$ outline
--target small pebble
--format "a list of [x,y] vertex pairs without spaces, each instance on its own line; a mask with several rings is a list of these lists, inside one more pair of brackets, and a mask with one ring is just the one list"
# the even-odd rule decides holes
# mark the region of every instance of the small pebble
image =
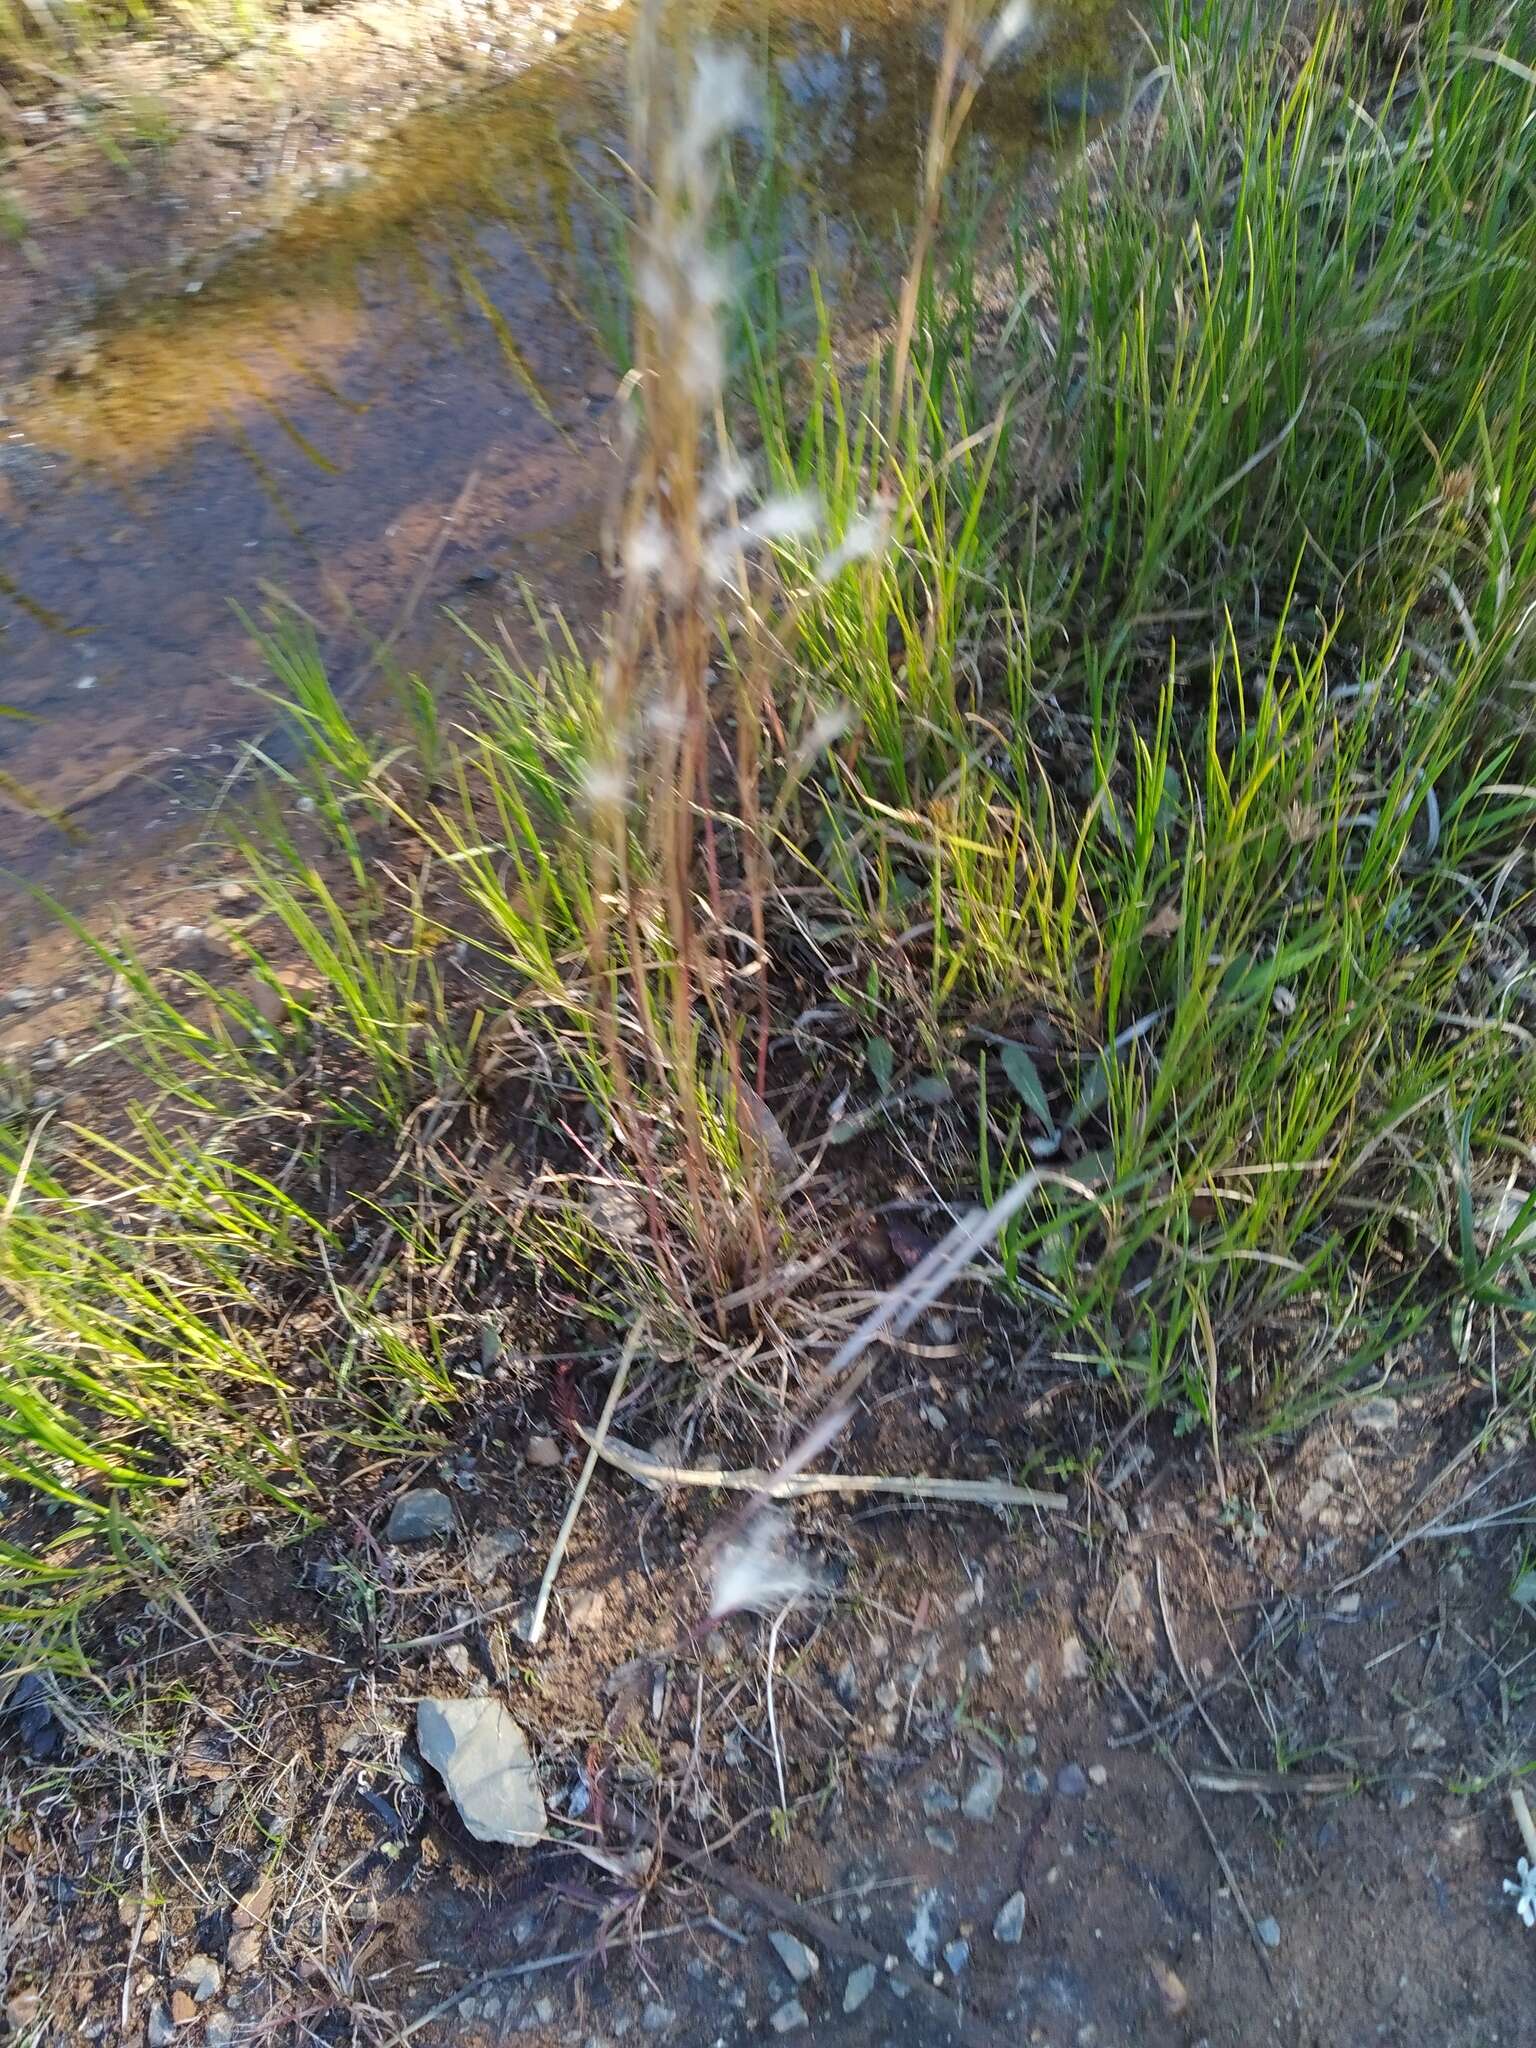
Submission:
[[958,1975],[967,1965],[970,1955],[970,1944],[963,1939],[956,1939],[946,1944],[943,1953],[945,1963],[952,1975]]
[[1063,1677],[1070,1681],[1086,1680],[1090,1674],[1089,1660],[1083,1645],[1077,1636],[1071,1635],[1064,1639],[1061,1650],[1061,1667]]
[[1055,1788],[1059,1797],[1076,1799],[1085,1797],[1088,1789],[1088,1778],[1080,1766],[1075,1763],[1068,1763],[1060,1768],[1056,1775]]
[[1044,1772],[1038,1766],[1032,1766],[1022,1774],[1021,1782],[1023,1790],[1032,1797],[1043,1797],[1049,1792],[1049,1781]]
[[917,1900],[912,1921],[905,1938],[908,1954],[921,1970],[931,1970],[938,1943],[938,1928],[937,1917],[942,1895],[934,1888],[925,1889]]
[[1005,1903],[995,1917],[992,1930],[994,1939],[1004,1945],[1018,1945],[1023,1936],[1026,1912],[1026,1900],[1023,1892],[1015,1892]]
[[946,1856],[955,1856],[958,1851],[958,1840],[952,1830],[930,1824],[925,1830],[926,1839],[935,1850]]
[[393,1504],[386,1526],[386,1539],[392,1543],[423,1542],[449,1536],[455,1531],[455,1518],[452,1504],[446,1494],[436,1488],[416,1488],[403,1493]]
[[651,2002],[645,2006],[642,2016],[642,2026],[647,2032],[658,2034],[670,2031],[675,2023],[675,2014],[672,2008],[660,2002]]
[[934,1819],[958,1811],[958,1802],[954,1794],[943,1785],[930,1784],[924,1787],[921,1797],[922,1810],[927,1818]]
[[988,1764],[982,1766],[965,1795],[962,1805],[964,1816],[973,1822],[989,1824],[995,1820],[998,1804],[1004,1785],[1003,1773],[996,1765]]
[[847,2016],[857,2012],[871,1994],[877,1980],[878,1973],[875,1964],[866,1964],[853,1971],[848,1978],[843,2001],[843,2011]]
[[1087,1774],[1089,1782],[1093,1787],[1102,1787],[1108,1782],[1108,1774],[1107,1767],[1100,1763],[1089,1767]]
[[1166,2014],[1171,2020],[1181,2017],[1187,2009],[1189,2001],[1188,1989],[1176,1971],[1159,1956],[1154,1955],[1149,1958],[1149,1970],[1157,1989]]
[[242,1974],[256,1967],[261,1957],[263,1945],[263,1932],[258,1926],[235,1931],[232,1935],[226,1951],[228,1966],[232,1973]]
[[1278,1948],[1281,1940],[1281,1930],[1278,1922],[1273,1916],[1266,1916],[1256,1922],[1256,1931],[1261,1942],[1271,1950]]
[[767,1938],[792,1979],[798,1985],[805,1985],[819,1973],[820,1959],[816,1952],[792,1934],[782,1930],[772,1930]]
[[204,2003],[216,1995],[222,1986],[224,1972],[218,1961],[206,1954],[199,1953],[192,1956],[179,1973],[179,1979],[197,2003]]
[[778,2007],[772,2015],[770,2023],[775,2032],[784,2035],[809,2025],[808,2016],[798,1999],[791,1999]]

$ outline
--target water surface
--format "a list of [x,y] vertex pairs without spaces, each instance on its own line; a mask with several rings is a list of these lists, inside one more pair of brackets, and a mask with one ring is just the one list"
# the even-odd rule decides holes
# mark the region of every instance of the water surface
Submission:
[[[558,601],[601,604],[592,540],[608,473],[614,323],[622,298],[611,211],[623,181],[623,14],[587,26],[540,67],[400,128],[365,182],[308,203],[278,234],[230,259],[195,293],[180,289],[104,316],[98,357],[83,377],[36,380],[12,401],[0,441],[0,701],[28,715],[0,721],[0,864],[81,895],[198,818],[218,777],[271,712],[246,686],[261,664],[236,607],[256,616],[279,594],[311,622],[338,681],[358,680],[378,639],[391,634],[447,688],[461,660],[440,624],[444,602],[482,615],[524,577]],[[833,8],[808,0],[798,7],[738,8],[733,31],[756,41],[779,86],[776,145],[829,220],[833,255],[878,247],[909,208],[940,38],[934,10],[902,4]],[[989,85],[976,109],[976,146],[1003,164],[1023,164],[1060,111],[1113,70],[1112,8],[1094,0],[1059,14]]]

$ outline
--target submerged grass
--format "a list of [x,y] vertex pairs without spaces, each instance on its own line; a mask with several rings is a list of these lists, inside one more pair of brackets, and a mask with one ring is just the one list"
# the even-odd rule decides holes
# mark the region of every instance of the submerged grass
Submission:
[[[228,939],[239,972],[172,986],[108,948],[131,1005],[120,1035],[155,1091],[129,1140],[19,1127],[7,1137],[0,1262],[19,1362],[0,1413],[4,1471],[42,1498],[60,1533],[3,1559],[14,1606],[74,1627],[92,1558],[120,1583],[128,1523],[160,1543],[166,1494],[310,1504],[318,1443],[404,1446],[460,1394],[462,1345],[527,1284],[604,1323],[641,1303],[679,1353],[718,1360],[830,1231],[815,1173],[825,1145],[867,1134],[869,1195],[919,1118],[938,1212],[1048,1170],[1005,1230],[991,1275],[1063,1356],[1211,1438],[1287,1429],[1391,1371],[1433,1330],[1497,1409],[1533,1400],[1503,1332],[1529,1323],[1536,1147],[1529,645],[1536,608],[1536,72],[1522,17],[1485,0],[1375,5],[1294,22],[1170,3],[1125,117],[1063,169],[1050,203],[1015,217],[955,159],[959,120],[1000,26],[952,9],[910,271],[884,344],[851,368],[820,290],[784,304],[783,265],[746,256],[754,318],[732,329],[717,150],[751,111],[745,73],[716,56],[669,70],[646,35],[638,44],[631,475],[615,538],[616,610],[595,650],[552,626],[531,669],[478,645],[479,686],[451,731],[419,691],[417,745],[380,750],[338,703],[312,647],[275,642],[271,665],[302,746],[238,841],[256,908]],[[297,1376],[276,1304],[319,1296],[328,1311]],[[689,1399],[719,1402],[720,1364],[689,1379]]]

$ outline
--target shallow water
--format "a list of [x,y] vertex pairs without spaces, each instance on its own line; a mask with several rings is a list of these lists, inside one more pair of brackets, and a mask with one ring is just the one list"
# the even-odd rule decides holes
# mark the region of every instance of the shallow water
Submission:
[[[610,213],[623,131],[622,14],[579,32],[544,64],[447,110],[413,117],[382,152],[386,166],[362,184],[311,202],[276,236],[232,258],[194,295],[177,289],[99,322],[100,352],[85,376],[37,383],[13,402],[0,441],[0,702],[27,714],[0,726],[0,863],[79,895],[199,816],[216,781],[271,711],[250,689],[261,664],[243,619],[280,600],[308,616],[339,682],[359,681],[380,638],[401,630],[400,647],[449,688],[460,654],[439,623],[444,603],[481,612],[521,576],[558,598],[601,603],[592,539],[610,465],[604,430],[616,379],[606,338],[618,300]],[[904,4],[829,9],[812,0],[797,9],[737,9],[739,30],[761,45],[785,107],[779,147],[832,218],[831,253],[889,234],[910,197],[940,39],[933,11]],[[1093,0],[1064,13],[990,83],[976,110],[976,145],[1003,163],[1024,161],[1051,126],[1113,73],[1112,7]]]

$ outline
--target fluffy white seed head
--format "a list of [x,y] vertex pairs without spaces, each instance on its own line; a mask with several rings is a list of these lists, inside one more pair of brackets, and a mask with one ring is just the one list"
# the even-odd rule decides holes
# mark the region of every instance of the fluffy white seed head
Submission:
[[676,549],[655,513],[650,513],[625,534],[622,543],[622,561],[625,575],[639,582],[646,583],[666,578],[674,563]]
[[626,786],[622,772],[611,763],[588,763],[582,774],[583,792],[590,807],[595,810],[612,810],[623,805],[626,795]]
[[700,160],[726,136],[749,125],[755,117],[758,103],[752,68],[743,50],[706,46],[698,51],[685,121],[678,145],[685,159]]
[[1009,47],[1028,31],[1033,24],[1034,10],[1031,0],[1007,0],[991,25],[982,47],[981,62],[983,69],[990,67]]
[[818,1589],[816,1574],[790,1552],[791,1527],[786,1517],[766,1508],[757,1514],[739,1539],[723,1547],[715,1566],[711,1620],[744,1610],[772,1614]]
[[847,527],[842,538],[823,559],[816,572],[817,582],[829,583],[850,564],[877,556],[883,552],[889,538],[891,515],[889,505],[877,504],[870,511],[855,518]]
[[819,529],[822,519],[822,505],[811,493],[779,494],[766,500],[742,523],[741,533],[744,540],[751,543],[767,543],[808,538]]

